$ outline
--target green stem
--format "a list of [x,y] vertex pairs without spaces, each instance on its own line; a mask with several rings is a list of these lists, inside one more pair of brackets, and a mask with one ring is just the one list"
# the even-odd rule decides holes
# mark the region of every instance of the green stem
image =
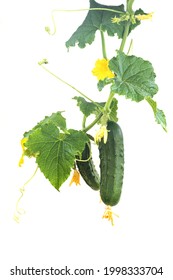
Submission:
[[123,36],[119,50],[123,52],[125,46],[126,40],[128,36],[129,33],[130,21],[127,21],[125,27],[124,33]]
[[101,110],[100,106],[90,98],[79,90],[64,80],[60,78],[60,77],[56,75],[48,69],[46,68],[42,62],[37,63],[46,71],[57,79],[63,83],[77,92],[82,96],[94,104],[95,104],[96,107],[100,110]]
[[63,9],[56,9],[52,11],[52,13],[57,12],[73,12],[88,11],[107,11],[117,13],[123,14],[125,12],[121,12],[123,11],[107,8],[84,8],[80,9],[69,10]]
[[114,98],[114,93],[110,92],[109,96],[106,103],[104,107],[103,113],[100,113],[92,123],[86,127],[83,128],[82,131],[86,132],[92,128],[102,117],[104,119],[101,121],[103,121],[102,125],[105,125],[107,123],[108,117],[110,111],[110,107],[112,102],[113,96]]
[[111,102],[112,104],[112,100],[114,96],[114,93],[110,92],[109,96],[106,103],[104,107],[104,111],[105,113],[109,113]]
[[101,118],[103,118],[103,122],[102,125],[105,125],[107,122],[110,109],[110,106],[112,102],[113,96],[114,98],[114,93],[110,92],[109,96],[106,103],[104,107],[103,113],[100,113],[92,123],[86,127],[82,129],[82,131],[86,132],[92,128]]
[[85,127],[86,121],[86,116],[84,114],[82,124],[82,129],[86,128]]
[[[129,33],[129,29],[131,24],[130,19],[128,22],[127,20],[125,27],[123,36],[121,44],[119,49],[120,51],[124,51],[124,49],[126,41],[127,38]],[[126,12],[131,15],[133,14],[133,11],[132,6],[135,0],[127,0],[127,5]]]
[[110,92],[109,96],[105,105],[104,107],[101,123],[102,125],[106,125],[109,118],[110,111],[110,107],[112,102],[113,96],[114,98],[114,93]]
[[106,48],[105,40],[104,36],[104,32],[100,30],[101,37],[102,49],[103,59],[104,57],[107,61]]
[[133,45],[133,39],[131,39],[128,51],[127,50],[127,55],[129,55],[132,49]]
[[135,0],[127,0],[127,12],[131,14],[133,13],[133,11],[132,6]]
[[84,132],[87,132],[88,131],[100,120],[103,115],[103,113],[100,113],[91,124],[81,130]]

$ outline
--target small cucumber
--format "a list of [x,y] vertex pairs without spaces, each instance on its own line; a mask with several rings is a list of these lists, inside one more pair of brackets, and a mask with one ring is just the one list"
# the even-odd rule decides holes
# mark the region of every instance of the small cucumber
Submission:
[[108,131],[108,138],[106,144],[102,141],[99,144],[100,167],[100,193],[102,201],[107,205],[112,206],[116,205],[119,201],[121,194],[123,182],[124,168],[124,152],[123,135],[120,127],[117,123],[109,121],[107,127]]
[[[82,158],[81,156],[80,160],[86,160],[82,162],[83,161],[76,160],[76,163],[79,171],[82,177],[86,183],[88,185],[94,190],[99,190],[100,188],[100,180],[98,172],[97,172],[93,161],[91,155],[91,144],[89,141],[85,146],[84,150],[82,153]],[[79,157],[76,158],[79,159]]]

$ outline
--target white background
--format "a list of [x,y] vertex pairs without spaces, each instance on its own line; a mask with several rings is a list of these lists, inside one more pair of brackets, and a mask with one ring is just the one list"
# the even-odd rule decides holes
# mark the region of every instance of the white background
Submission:
[[[93,277],[81,276],[81,279],[103,279],[103,267],[108,266],[163,266],[164,276],[149,276],[144,279],[171,279],[172,239],[172,197],[173,179],[172,164],[173,154],[172,141],[173,131],[172,110],[173,106],[172,87],[172,50],[173,46],[171,40],[171,1],[135,1],[134,9],[141,8],[148,12],[154,12],[153,20],[144,22],[129,36],[134,39],[133,54],[141,57],[152,62],[157,76],[156,82],[159,86],[159,92],[155,98],[159,108],[163,109],[167,117],[168,133],[164,132],[160,125],[155,123],[152,111],[148,105],[144,102],[137,104],[118,96],[119,104],[119,122],[123,130],[125,146],[125,176],[122,196],[119,204],[113,209],[121,218],[115,218],[115,227],[101,218],[104,211],[104,205],[99,203],[99,193],[91,190],[81,180],[81,186],[69,186],[70,177],[58,193],[39,171],[35,177],[27,186],[21,205],[27,213],[22,216],[19,224],[15,222],[13,218],[16,202],[20,194],[19,189],[35,170],[34,160],[26,160],[23,167],[19,168],[17,164],[21,154],[20,140],[24,132],[31,128],[46,115],[59,110],[66,110],[65,114],[69,128],[79,129],[81,125],[81,115],[72,99],[77,93],[61,83],[42,69],[38,64],[41,59],[47,58],[49,62],[49,69],[82,91],[96,101],[106,101],[108,91],[98,92],[96,85],[96,79],[90,74],[96,59],[102,58],[99,33],[95,43],[82,50],[76,47],[67,52],[65,42],[82,22],[87,12],[65,13],[57,13],[55,17],[57,28],[56,36],[50,36],[43,30],[48,24],[52,30],[51,9],[75,9],[88,7],[88,0],[62,1],[34,0],[26,1],[19,0],[11,1],[7,0],[0,4],[0,16],[1,56],[0,65],[1,77],[0,90],[1,94],[0,111],[0,119],[1,135],[0,139],[1,159],[0,218],[0,245],[1,263],[0,274],[2,279],[13,279],[9,274],[9,270],[16,265],[21,268],[32,267],[38,268],[61,267],[67,266],[73,268],[93,268],[102,270]],[[112,57],[120,42],[115,38],[108,38],[108,44],[107,48],[108,56]],[[52,276],[38,278],[24,276],[20,279],[59,279]],[[102,4],[121,4],[121,1],[114,0],[110,1],[102,0]],[[109,278],[114,279],[116,275]]]

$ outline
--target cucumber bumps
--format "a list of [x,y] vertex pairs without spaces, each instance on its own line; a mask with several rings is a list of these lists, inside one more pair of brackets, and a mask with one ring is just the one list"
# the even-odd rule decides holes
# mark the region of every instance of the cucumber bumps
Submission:
[[108,139],[105,145],[102,139],[99,144],[100,166],[100,193],[102,201],[107,205],[112,206],[116,205],[119,201],[121,194],[123,182],[124,168],[124,152],[123,135],[120,127],[117,123],[109,121],[107,127],[108,131]]
[[[97,172],[93,161],[91,155],[91,145],[89,141],[85,146],[84,150],[82,153],[82,155],[81,160],[83,160],[84,161],[77,160],[76,161],[77,166],[80,173],[82,177],[86,183],[88,185],[94,190],[99,190],[100,186],[100,181],[98,172]],[[80,157],[76,158],[79,159],[79,158]]]

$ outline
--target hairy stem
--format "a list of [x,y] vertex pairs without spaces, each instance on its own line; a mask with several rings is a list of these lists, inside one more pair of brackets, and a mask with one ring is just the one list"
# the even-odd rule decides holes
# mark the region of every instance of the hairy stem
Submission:
[[85,132],[86,132],[90,130],[101,118],[103,115],[103,113],[100,113],[91,124],[90,124],[86,127],[81,130]]
[[103,31],[100,31],[101,37],[102,49],[103,59],[104,57],[107,61],[106,49],[106,45],[105,43],[104,32]]
[[112,104],[112,100],[114,96],[114,93],[110,92],[109,96],[106,103],[104,107],[104,111],[105,113],[109,113],[111,102]]
[[122,51],[124,50],[125,44],[129,33],[130,21],[127,21],[125,27],[123,36],[119,50]]
[[132,7],[135,0],[127,0],[127,13],[128,11],[131,15],[133,12],[133,11]]
[[[130,20],[129,19],[126,23],[123,36],[119,50],[122,51],[124,51],[125,44],[129,33],[130,24],[131,24]],[[127,0],[126,4],[127,2],[126,12],[131,15],[133,14],[133,11],[132,6],[135,0]]]

